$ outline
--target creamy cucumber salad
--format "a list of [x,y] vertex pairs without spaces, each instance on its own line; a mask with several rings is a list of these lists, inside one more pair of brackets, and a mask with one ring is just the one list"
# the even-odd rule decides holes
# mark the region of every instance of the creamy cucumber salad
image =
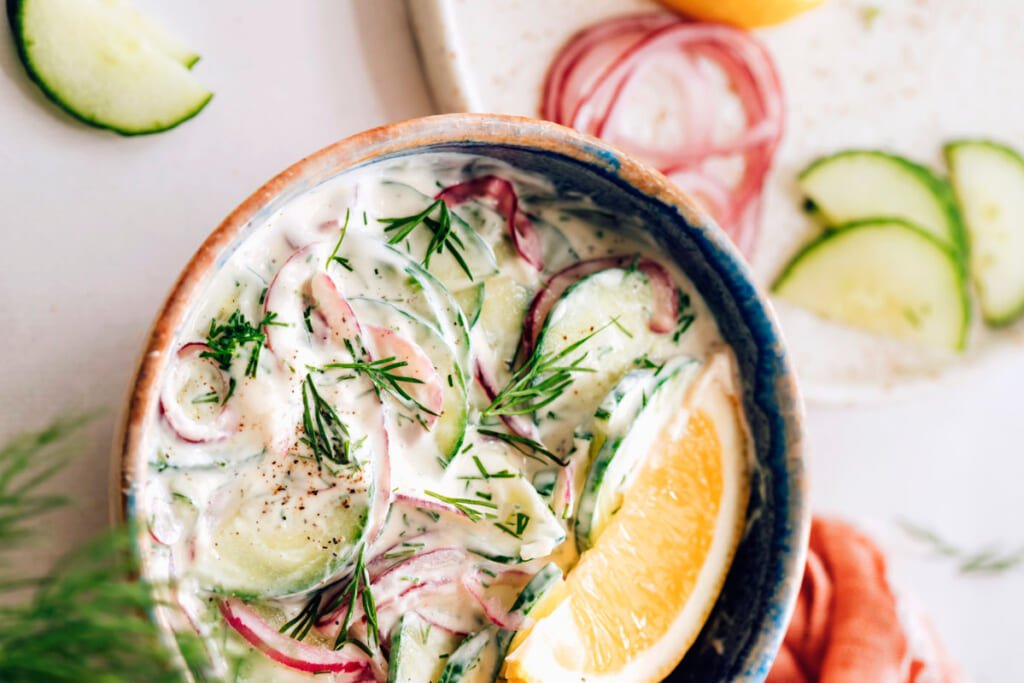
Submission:
[[250,235],[211,278],[182,327],[161,383],[160,408],[148,430],[149,473],[139,503],[149,526],[144,553],[149,578],[175,581],[166,619],[201,634],[214,664],[205,675],[255,681],[497,681],[508,644],[542,594],[593,544],[658,431],[659,417],[678,410],[687,389],[714,356],[731,355],[709,311],[686,277],[630,217],[603,211],[598,197],[558,196],[548,180],[488,158],[457,154],[422,154],[394,159],[340,175],[293,198],[274,214],[258,216]]

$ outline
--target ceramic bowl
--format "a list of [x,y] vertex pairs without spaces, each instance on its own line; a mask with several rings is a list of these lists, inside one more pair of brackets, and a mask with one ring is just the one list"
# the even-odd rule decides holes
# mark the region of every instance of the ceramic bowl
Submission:
[[208,280],[261,221],[296,196],[330,178],[395,157],[438,152],[464,152],[489,156],[549,177],[560,192],[576,192],[593,197],[605,209],[639,217],[670,258],[674,259],[700,292],[736,354],[742,374],[745,405],[757,450],[745,532],[722,592],[703,631],[674,674],[673,681],[763,681],[781,643],[799,589],[805,557],[809,518],[801,443],[802,407],[777,323],[766,297],[753,283],[751,273],[723,232],[687,197],[656,171],[599,141],[555,124],[504,116],[459,114],[424,118],[370,130],[334,144],[302,160],[265,184],[228,216],[198,250],[177,281],[155,322],[129,397],[122,433],[116,445],[120,514],[131,520],[137,511],[136,498],[147,478],[146,429],[158,411],[158,386],[178,330]]

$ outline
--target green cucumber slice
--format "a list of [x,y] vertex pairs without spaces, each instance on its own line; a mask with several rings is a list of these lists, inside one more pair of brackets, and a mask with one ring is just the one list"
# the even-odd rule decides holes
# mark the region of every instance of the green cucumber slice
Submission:
[[155,49],[171,57],[188,68],[194,66],[201,57],[177,37],[127,3],[122,0],[99,0],[102,4],[118,14],[125,25],[137,36],[150,42]]
[[832,320],[927,347],[961,351],[966,345],[970,308],[965,286],[965,273],[959,256],[929,233],[909,223],[894,219],[877,219],[850,224],[826,233],[808,245],[793,258],[773,285],[774,292],[780,297]]
[[453,293],[453,296],[462,309],[468,324],[471,329],[477,324],[483,308],[486,294],[485,282],[481,282],[476,285]]
[[971,243],[970,265],[983,316],[987,323],[998,326],[1011,323],[1024,315],[1024,157],[1014,149],[996,142],[984,140],[965,140],[950,143],[944,149],[954,188],[969,234]]
[[904,220],[914,224],[960,254],[966,254],[966,236],[949,185],[927,168],[900,156],[874,150],[849,150],[818,159],[799,175],[799,185],[806,196],[833,226],[874,218],[894,218]]
[[458,644],[458,638],[439,628],[433,628],[415,612],[407,612],[401,618],[392,634],[387,683],[433,683],[439,680],[449,657]]
[[440,676],[439,683],[491,683],[496,680],[500,662],[496,652],[495,641],[498,629],[492,626],[483,629],[465,639],[451,655]]
[[698,376],[702,364],[695,360],[681,357],[671,360],[659,369],[629,373],[616,387],[598,410],[598,421],[604,424],[603,438],[595,443],[596,452],[592,459],[580,497],[576,523],[576,540],[581,551],[592,547],[614,513],[621,505],[622,493],[627,487],[629,478],[638,468],[642,460],[653,448],[665,425],[677,416],[683,408],[686,395]]
[[537,342],[538,351],[543,354],[556,354],[568,346],[588,336],[594,335],[566,359],[566,364],[586,353],[582,366],[593,371],[574,373],[572,384],[539,415],[535,416],[545,443],[563,452],[571,445],[573,431],[577,427],[587,428],[591,417],[605,395],[624,374],[635,367],[634,362],[658,347],[668,335],[659,335],[649,329],[650,316],[655,307],[654,292],[646,275],[637,270],[610,268],[584,277],[567,289],[548,315]]
[[[203,512],[195,538],[193,572],[204,589],[249,599],[278,597],[295,594],[317,587],[342,571],[353,561],[357,547],[364,540],[372,499],[372,473],[368,470],[350,472],[343,485],[326,488],[314,462],[296,458],[288,471],[274,465],[274,459],[267,455],[261,464],[242,473],[216,493],[211,507]],[[295,479],[308,480],[310,488],[318,491],[318,495],[294,495]],[[292,484],[291,488],[281,485],[285,478]]]
[[468,395],[462,372],[458,368],[452,348],[434,327],[417,316],[389,302],[354,296],[349,302],[360,322],[376,324],[394,331],[417,344],[431,360],[442,381],[444,400],[441,413],[432,429],[433,436],[442,457],[446,462],[457,454],[465,436],[468,419]]
[[19,54],[30,76],[51,99],[73,116],[89,124],[127,135],[155,133],[175,127],[200,112],[212,97],[188,69],[189,55],[163,34],[159,36],[152,25],[127,12],[122,5],[98,0],[8,0],[8,12]]
[[[473,278],[469,278],[448,249],[431,256],[429,271],[446,287],[454,293],[473,286],[498,272],[495,256],[491,248],[463,218],[454,209],[450,209],[453,237],[461,244],[460,252]],[[398,215],[408,212],[414,215],[434,202],[433,198],[404,183],[393,181],[386,181],[381,184],[377,200],[391,212],[398,211]],[[393,246],[417,262],[423,263],[432,234],[424,225],[411,232],[403,242]]]
[[[494,683],[498,678],[506,654],[516,631],[489,626],[466,639],[450,657],[440,679],[440,683]],[[510,610],[512,616],[527,616],[549,590],[562,580],[562,571],[555,563],[549,563],[534,575],[517,597]]]

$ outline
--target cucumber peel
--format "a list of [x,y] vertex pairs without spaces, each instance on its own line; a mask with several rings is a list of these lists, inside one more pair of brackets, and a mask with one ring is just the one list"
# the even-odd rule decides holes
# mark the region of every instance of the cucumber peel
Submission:
[[948,184],[929,169],[906,158],[879,150],[846,150],[816,160],[799,175],[800,188],[814,207],[832,227],[869,219],[892,218],[904,220],[914,224],[959,254],[967,255],[966,235],[953,194]]
[[965,284],[966,274],[963,262],[959,255],[924,229],[898,219],[872,219],[841,226],[824,234],[803,248],[789,263],[771,288],[778,296],[829,319],[931,348],[962,350],[966,345],[970,306]]
[[126,135],[150,134],[170,129],[197,115],[213,97],[188,69],[199,57],[161,29],[126,5],[110,0],[7,0],[7,10],[18,53],[29,75],[49,98],[74,117],[88,124]]
[[954,190],[970,236],[971,243],[970,268],[984,319],[989,325],[1000,326],[1012,323],[1024,315],[1024,158],[1015,150],[1003,144],[987,140],[962,140],[950,142],[943,149],[950,171]]

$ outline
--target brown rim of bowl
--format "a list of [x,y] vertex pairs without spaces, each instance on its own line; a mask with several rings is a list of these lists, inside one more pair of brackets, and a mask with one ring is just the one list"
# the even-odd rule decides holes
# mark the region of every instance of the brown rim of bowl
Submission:
[[[706,239],[729,256],[761,302],[776,346],[781,353],[782,333],[765,291],[757,284],[743,258],[727,237],[693,200],[657,170],[591,136],[554,123],[505,115],[464,113],[424,117],[370,129],[327,146],[288,167],[243,201],[205,240],[178,277],[153,324],[128,392],[119,427],[113,443],[111,510],[114,520],[125,521],[132,498],[134,480],[145,472],[147,460],[141,457],[147,422],[158,406],[158,387],[176,331],[185,318],[198,287],[252,219],[266,205],[303,179],[328,170],[332,175],[387,155],[423,148],[435,144],[472,143],[532,148],[554,153],[606,171],[658,202],[674,207],[690,225],[701,227]],[[803,405],[792,368],[784,359],[785,373],[777,379],[776,395],[787,399],[787,406],[779,406],[787,428],[786,458],[794,498],[785,514],[790,552],[785,564],[791,569],[783,585],[776,587],[772,625],[757,638],[763,647],[778,648],[795,604],[806,556],[810,525],[806,475],[802,455]],[[774,656],[774,651],[753,656],[743,680],[759,680]]]

